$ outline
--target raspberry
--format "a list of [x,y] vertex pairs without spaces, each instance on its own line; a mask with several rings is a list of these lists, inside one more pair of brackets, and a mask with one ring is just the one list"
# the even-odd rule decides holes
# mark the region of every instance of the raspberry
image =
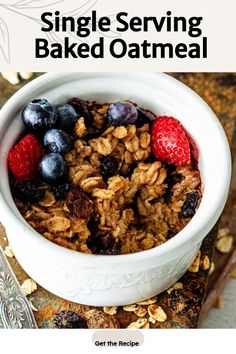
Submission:
[[67,196],[66,200],[66,204],[71,213],[77,217],[84,219],[89,219],[91,216],[94,210],[93,201],[82,191],[75,187],[72,187],[68,193]]
[[60,313],[55,316],[54,316],[53,320],[54,322],[54,326],[59,329],[65,329],[84,328],[88,328],[86,320],[82,317],[76,313],[72,311],[61,311]]
[[162,116],[164,117],[158,117],[154,122],[152,128],[152,149],[154,154],[156,158],[167,163],[177,165],[175,166],[180,166],[191,163],[190,143],[189,142],[188,137],[181,123],[177,119],[170,117]]
[[15,177],[17,181],[21,181],[22,182],[35,180],[38,176],[39,171],[38,170],[39,163],[44,154],[44,150],[41,144],[37,138],[32,134],[28,134],[22,139],[11,149],[9,153],[8,160],[9,167]]

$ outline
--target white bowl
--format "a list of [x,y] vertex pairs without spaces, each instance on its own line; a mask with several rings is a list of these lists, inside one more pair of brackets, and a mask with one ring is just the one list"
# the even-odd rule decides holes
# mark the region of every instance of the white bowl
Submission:
[[[141,73],[55,73],[44,75],[34,80],[11,97],[0,112],[0,196],[1,220],[6,229],[9,241],[17,259],[25,270],[37,283],[58,296],[78,303],[99,306],[109,306],[133,303],[154,296],[170,286],[184,274],[193,260],[204,238],[219,218],[227,198],[231,172],[231,161],[228,143],[221,125],[215,115],[203,100],[185,85],[165,74]],[[23,127],[20,118],[22,107],[33,98],[42,97],[52,102],[64,102],[73,96],[103,102],[126,99],[136,102],[139,106],[149,109],[158,115],[170,115],[179,119],[189,133],[197,143],[200,155],[199,164],[204,190],[202,201],[195,215],[186,227],[174,237],[160,246],[153,249],[129,255],[109,256],[90,255],[77,252],[61,247],[49,241],[32,229],[22,217],[14,204],[10,191],[7,168],[7,160],[8,152],[17,139]]]

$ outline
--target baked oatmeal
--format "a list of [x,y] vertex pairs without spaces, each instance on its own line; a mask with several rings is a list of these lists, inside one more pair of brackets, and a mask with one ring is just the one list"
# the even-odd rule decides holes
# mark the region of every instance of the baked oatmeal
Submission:
[[8,159],[12,192],[16,205],[27,222],[37,231],[50,241],[73,250],[92,254],[109,255],[127,254],[147,250],[162,244],[182,230],[194,215],[201,199],[201,180],[197,162],[197,148],[178,120],[172,117],[156,117],[150,112],[145,111],[128,101],[109,104],[99,104],[95,102],[87,102],[74,97],[68,103],[56,106],[43,99],[37,99],[28,104],[22,111],[22,119],[26,129],[23,137],[10,151]]

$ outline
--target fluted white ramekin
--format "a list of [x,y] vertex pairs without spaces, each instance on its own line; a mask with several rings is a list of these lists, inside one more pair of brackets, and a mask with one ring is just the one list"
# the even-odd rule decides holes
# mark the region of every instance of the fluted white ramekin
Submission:
[[[32,81],[13,95],[0,111],[0,218],[6,229],[9,240],[17,259],[28,274],[39,284],[58,296],[78,303],[101,306],[120,305],[137,302],[161,292],[179,279],[189,267],[203,239],[216,222],[222,211],[227,197],[231,172],[231,161],[228,143],[222,127],[215,115],[207,105],[197,94],[181,83],[165,74],[140,73],[55,73],[44,75]],[[198,210],[188,225],[174,237],[159,247],[142,252],[128,255],[110,256],[88,255],[63,248],[49,241],[33,230],[21,216],[14,203],[10,192],[7,165],[8,152],[17,139],[23,127],[20,118],[21,109],[29,101],[37,97],[42,97],[54,102],[65,102],[73,96],[103,102],[126,99],[136,102],[139,106],[149,109],[158,115],[171,115],[179,119],[196,142],[200,153],[199,165],[204,189],[202,200]]]

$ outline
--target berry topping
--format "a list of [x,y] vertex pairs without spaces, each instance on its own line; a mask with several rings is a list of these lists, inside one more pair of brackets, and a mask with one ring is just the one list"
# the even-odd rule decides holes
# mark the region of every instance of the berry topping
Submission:
[[116,126],[125,126],[130,124],[134,124],[137,119],[138,115],[138,112],[136,108],[132,103],[128,102],[118,102],[111,104],[108,109],[107,115],[108,121],[111,125]]
[[118,169],[118,161],[112,156],[106,156],[102,158],[101,162],[100,169],[102,176],[106,179],[115,175]]
[[35,185],[30,182],[16,182],[13,187],[14,194],[19,200],[23,202],[36,203],[40,201],[44,196],[45,192],[45,190],[37,188]]
[[191,163],[190,146],[189,141],[186,133],[181,123],[177,119],[170,117],[162,116],[164,117],[158,117],[154,122],[152,128],[152,146],[153,152],[156,158],[167,163],[177,165],[175,166],[180,166]]
[[65,181],[66,181],[67,177],[68,169],[67,164],[61,155],[57,153],[50,153],[46,155],[45,155],[41,161],[39,166],[39,170],[43,179],[47,182],[50,183],[55,183],[59,184]]
[[44,144],[48,151],[49,151],[57,153],[63,153],[61,154],[68,152],[72,144],[72,139],[68,134],[61,130],[57,129],[52,129],[48,131],[47,131],[44,137]]
[[45,99],[35,99],[31,102],[23,109],[22,114],[22,120],[24,124],[29,130],[36,131],[45,131],[48,129],[52,128],[56,123],[57,118],[56,114],[55,107]]
[[53,318],[54,324],[55,327],[59,329],[65,329],[84,328],[88,328],[86,320],[81,316],[74,312],[70,311],[64,311],[66,310],[62,311]]
[[38,169],[39,163],[44,153],[44,149],[38,139],[32,134],[28,134],[22,139],[11,149],[9,153],[8,160],[9,167],[15,177],[17,181],[32,181],[38,177]]
[[77,217],[84,219],[89,219],[91,216],[94,210],[93,201],[82,191],[75,187],[72,187],[68,193],[66,200],[66,204],[71,213]]
[[58,124],[61,129],[67,131],[65,132],[71,133],[74,131],[75,125],[78,119],[78,115],[74,108],[69,104],[65,104],[63,105],[59,105],[57,106]]
[[120,254],[120,250],[121,246],[119,240],[113,237],[112,234],[108,233],[109,234],[99,234],[95,236],[92,236],[91,240],[88,242],[88,246],[91,250],[93,254],[108,255],[116,255]]
[[198,192],[190,192],[192,193],[187,193],[187,195],[186,199],[182,208],[181,214],[183,218],[193,217],[195,213],[199,198],[199,196]]
[[52,187],[52,193],[53,193],[55,198],[57,199],[55,200],[65,200],[69,191],[70,187],[71,187],[70,184],[64,183],[66,184],[62,184],[58,185]]
[[136,121],[135,124],[137,128],[141,128],[144,124],[150,124],[151,121],[149,117],[142,111],[138,109],[138,116]]

